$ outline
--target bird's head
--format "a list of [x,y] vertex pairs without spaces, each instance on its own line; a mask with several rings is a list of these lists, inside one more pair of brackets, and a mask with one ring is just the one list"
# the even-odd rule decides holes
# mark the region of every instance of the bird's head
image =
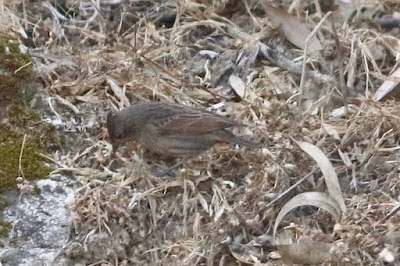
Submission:
[[122,121],[120,121],[119,114],[115,112],[110,111],[107,116],[107,127],[110,140],[111,143],[113,147],[113,148],[114,153],[123,142],[124,138],[124,127]]

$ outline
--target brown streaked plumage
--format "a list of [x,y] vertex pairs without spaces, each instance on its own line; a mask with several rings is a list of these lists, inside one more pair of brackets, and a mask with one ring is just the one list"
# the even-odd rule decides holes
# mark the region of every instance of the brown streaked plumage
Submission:
[[260,145],[235,135],[227,129],[233,127],[243,125],[220,115],[198,108],[194,108],[182,105],[157,102],[145,102],[135,104],[121,111],[113,113],[110,112],[107,117],[107,126],[110,138],[114,151],[122,144],[127,141],[132,140],[145,147],[151,152],[166,155],[172,157],[181,157],[195,155],[207,150],[217,143],[232,143],[246,146],[254,149]]

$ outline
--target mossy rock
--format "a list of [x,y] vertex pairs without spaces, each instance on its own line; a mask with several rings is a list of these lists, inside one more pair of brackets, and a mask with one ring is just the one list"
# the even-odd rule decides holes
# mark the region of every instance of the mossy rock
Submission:
[[12,227],[12,224],[8,222],[0,221],[0,237],[8,237],[9,232]]
[[18,40],[8,35],[0,33],[0,56],[1,60],[0,67],[0,105],[4,106],[15,100],[16,96],[20,94],[21,87],[28,85],[33,73],[33,68],[29,54],[25,54],[21,53],[19,46],[20,44]]
[[66,140],[65,135],[57,131],[53,125],[43,122],[38,114],[33,109],[26,105],[21,103],[19,104],[14,104],[8,107],[7,113],[7,117],[9,122],[16,131],[25,133],[30,135],[48,151],[53,151],[57,150],[64,145]]
[[21,105],[23,104],[20,104],[16,105],[11,105],[8,111],[8,118],[10,123],[14,126],[20,127],[33,126],[33,124],[41,123],[40,118],[40,117],[34,110],[27,106]]
[[[54,145],[62,142],[56,134],[55,136],[52,126],[42,122],[38,114],[26,104],[31,100],[26,98],[34,95],[30,93],[36,86],[33,82],[33,67],[31,63],[30,55],[21,53],[19,46],[20,42],[16,39],[6,34],[0,33],[0,56],[2,60],[0,64],[0,122],[5,118],[6,123],[0,125],[0,192],[16,187],[17,182],[16,178],[21,175],[29,180],[42,178],[46,178],[52,170],[44,164],[44,158],[39,155],[39,153],[46,154],[46,148],[50,147],[54,149]],[[25,133],[26,138],[21,159],[21,168],[20,165],[20,154]],[[56,137],[56,141],[52,140]]]
[[11,188],[15,188],[17,184],[16,177],[23,175],[28,180],[43,178],[47,177],[51,171],[51,169],[44,165],[44,158],[39,155],[39,153],[45,153],[45,149],[38,144],[36,137],[32,135],[27,135],[23,149],[23,152],[21,158],[21,165],[22,173],[20,172],[19,161],[24,136],[22,134],[14,132],[9,128],[0,124],[0,192],[4,191]]
[[[16,178],[22,175],[28,180],[46,178],[52,170],[44,164],[45,160],[39,153],[46,154],[46,149],[41,140],[45,132],[51,131],[51,126],[46,124],[41,121],[39,115],[29,107],[22,104],[14,104],[9,106],[7,114],[8,120],[8,124],[0,124],[0,192],[16,187],[17,183]],[[20,171],[19,162],[24,136],[26,133],[26,137],[21,160],[21,166],[22,172]]]

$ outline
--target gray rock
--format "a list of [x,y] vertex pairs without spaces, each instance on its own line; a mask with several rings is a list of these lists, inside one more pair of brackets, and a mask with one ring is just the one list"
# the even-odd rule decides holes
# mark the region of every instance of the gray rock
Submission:
[[11,223],[13,227],[8,238],[4,238],[0,239],[4,246],[0,251],[0,260],[3,265],[11,266],[18,265],[51,265],[63,246],[65,245],[68,239],[71,221],[71,217],[65,205],[66,199],[73,199],[73,190],[67,186],[68,182],[66,177],[56,176],[57,181],[49,179],[45,179],[36,181],[36,186],[39,191],[21,193],[15,192],[7,192],[2,196],[11,204],[2,210],[2,221]]

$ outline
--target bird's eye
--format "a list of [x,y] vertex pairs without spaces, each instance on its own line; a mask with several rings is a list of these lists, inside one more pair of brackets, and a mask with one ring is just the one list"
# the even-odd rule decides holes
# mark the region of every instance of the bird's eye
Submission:
[[122,134],[121,133],[117,133],[116,136],[117,139],[122,139]]

